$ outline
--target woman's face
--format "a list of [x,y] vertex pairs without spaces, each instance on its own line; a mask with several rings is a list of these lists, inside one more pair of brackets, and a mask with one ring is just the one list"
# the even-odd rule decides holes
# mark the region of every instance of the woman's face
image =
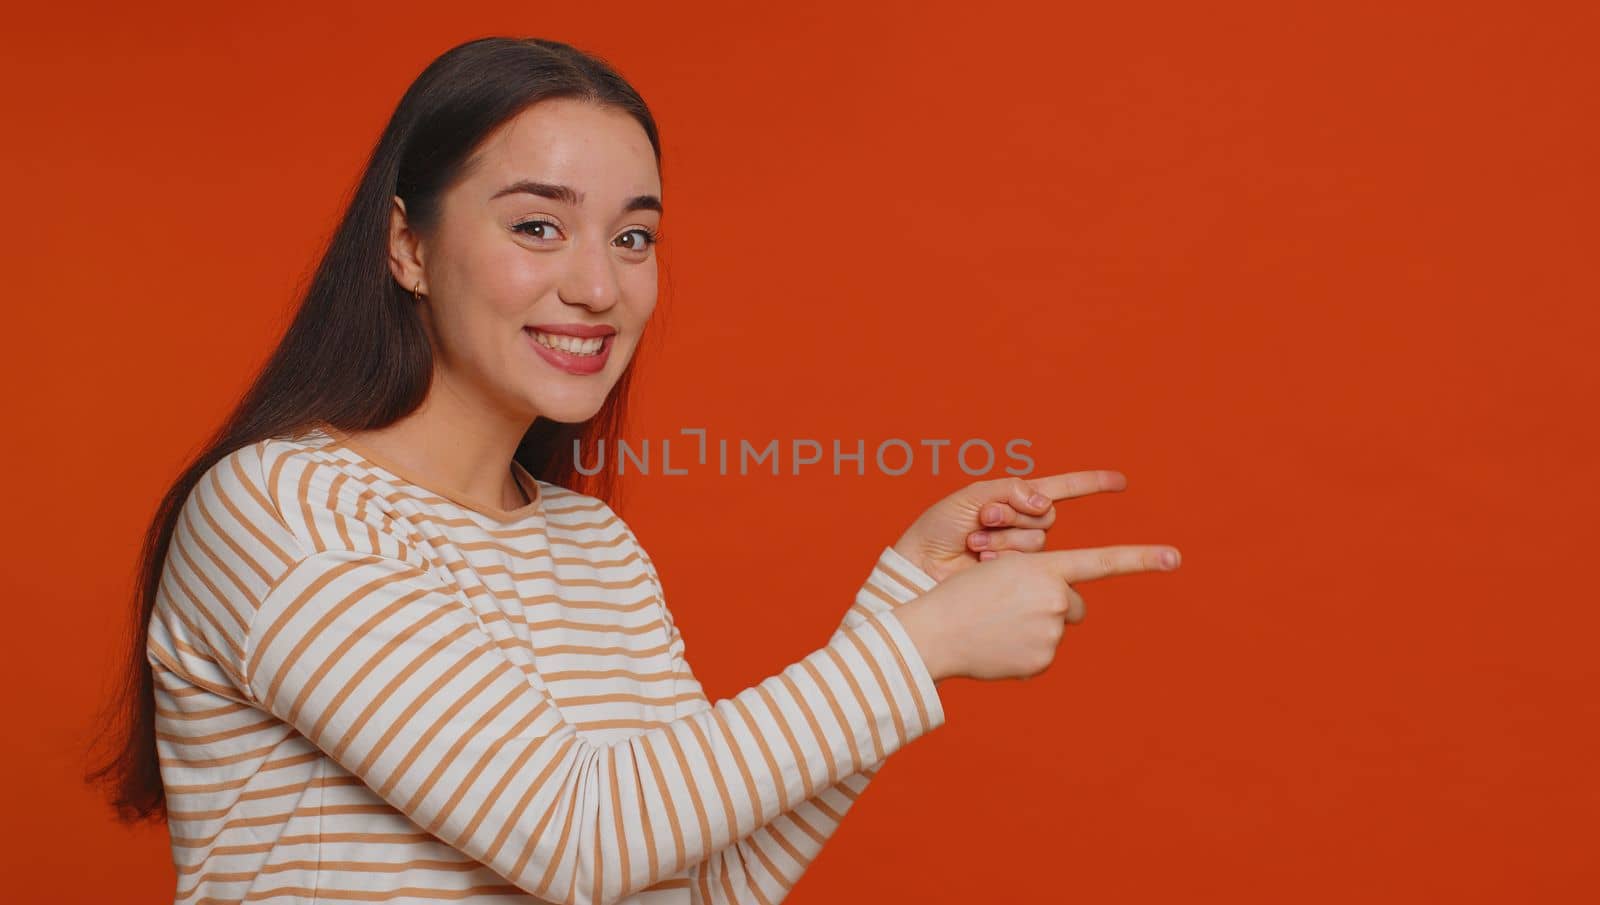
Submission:
[[422,280],[422,315],[434,341],[436,386],[457,402],[529,425],[537,415],[561,422],[581,422],[596,414],[635,351],[658,297],[654,235],[659,230],[661,186],[653,149],[642,127],[628,114],[580,101],[553,98],[528,108],[486,139],[464,178],[445,192],[436,231],[422,238],[405,230],[398,198],[391,233],[391,267],[408,291]]

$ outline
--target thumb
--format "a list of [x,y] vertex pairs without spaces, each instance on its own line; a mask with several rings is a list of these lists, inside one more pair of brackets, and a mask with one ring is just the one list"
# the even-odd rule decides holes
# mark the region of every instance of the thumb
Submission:
[[1042,490],[1019,477],[1011,479],[1007,488],[1008,502],[1017,512],[1042,515],[1052,507],[1052,500]]

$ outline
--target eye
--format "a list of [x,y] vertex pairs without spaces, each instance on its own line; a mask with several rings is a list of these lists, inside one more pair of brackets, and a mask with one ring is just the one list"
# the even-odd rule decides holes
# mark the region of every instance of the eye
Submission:
[[644,228],[637,228],[627,231],[623,236],[639,235],[644,238],[634,240],[635,244],[628,246],[630,250],[643,251],[655,246],[660,240],[661,234],[659,230],[654,231]]
[[517,223],[510,228],[532,238],[543,239],[548,237],[540,231],[537,235],[534,230],[541,230],[545,228],[551,228],[557,226],[552,221],[535,219]]

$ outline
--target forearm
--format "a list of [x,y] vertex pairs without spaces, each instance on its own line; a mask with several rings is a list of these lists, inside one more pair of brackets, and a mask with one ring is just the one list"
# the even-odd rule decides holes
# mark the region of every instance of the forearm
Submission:
[[[838,782],[815,791],[791,807],[785,802],[779,815],[712,859],[690,872],[693,901],[710,905],[741,902],[776,903],[786,896],[821,851],[884,762],[879,759],[842,777]],[[829,643],[879,613],[888,612],[932,588],[936,582],[891,549],[883,552]],[[926,725],[931,713],[904,714],[904,718]],[[696,709],[706,706],[703,695],[683,706]]]

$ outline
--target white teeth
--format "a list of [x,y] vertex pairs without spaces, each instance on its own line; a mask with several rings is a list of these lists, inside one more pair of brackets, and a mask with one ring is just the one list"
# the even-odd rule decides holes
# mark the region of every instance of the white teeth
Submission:
[[549,334],[530,329],[528,330],[540,344],[572,354],[581,355],[594,355],[599,353],[604,344],[604,337],[580,338],[565,335]]

